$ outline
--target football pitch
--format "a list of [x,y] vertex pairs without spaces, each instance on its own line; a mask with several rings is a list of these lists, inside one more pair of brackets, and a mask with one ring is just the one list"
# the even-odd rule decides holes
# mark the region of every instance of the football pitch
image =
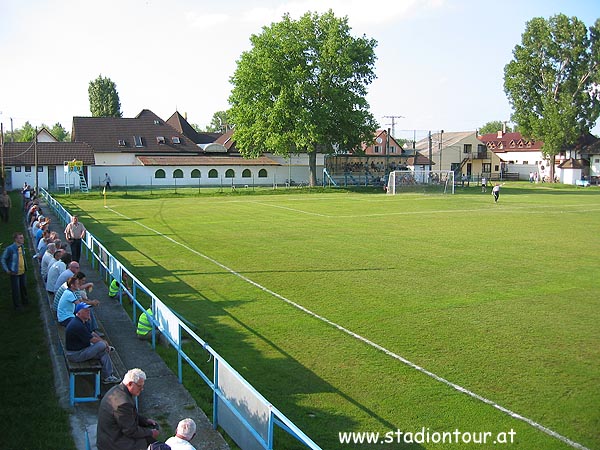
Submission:
[[[91,195],[58,198],[157,296],[198,328],[198,333],[271,402],[323,448],[457,448],[461,447],[539,449],[600,448],[600,189],[510,183],[503,187],[498,205],[477,187],[457,189],[457,195],[395,195],[333,191],[311,193],[294,189],[283,195],[110,195],[107,200]],[[377,443],[342,444],[339,432],[379,432]],[[435,443],[436,433],[454,433],[450,441]],[[487,433],[486,444],[474,444]]]

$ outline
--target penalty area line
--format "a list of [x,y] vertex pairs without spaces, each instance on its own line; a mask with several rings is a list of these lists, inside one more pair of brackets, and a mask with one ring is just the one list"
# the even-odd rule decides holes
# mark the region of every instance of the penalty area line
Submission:
[[183,248],[194,254],[203,258],[266,293],[300,310],[309,315],[378,350],[427,376],[450,387],[455,390],[467,395],[488,405],[515,419],[522,421],[552,437],[557,439],[574,448],[581,450],[590,450],[590,449],[546,427],[535,421],[506,408],[491,400],[444,378],[366,338],[326,318],[254,281],[214,259],[180,242],[117,211],[111,208],[107,207],[112,212],[169,241],[174,244]]

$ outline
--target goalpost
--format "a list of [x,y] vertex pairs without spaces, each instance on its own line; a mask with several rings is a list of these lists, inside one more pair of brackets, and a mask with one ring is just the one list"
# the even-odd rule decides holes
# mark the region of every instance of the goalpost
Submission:
[[388,177],[387,193],[393,195],[406,192],[421,193],[444,194],[454,194],[454,172],[450,170],[404,170],[402,171],[391,171]]

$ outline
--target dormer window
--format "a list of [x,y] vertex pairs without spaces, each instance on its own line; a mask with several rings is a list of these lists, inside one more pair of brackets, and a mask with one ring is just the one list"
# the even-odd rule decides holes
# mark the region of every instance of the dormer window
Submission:
[[158,144],[165,144],[166,140],[165,142],[165,137],[161,136],[157,136],[156,139]]
[[160,121],[158,120],[154,120],[154,124],[156,125],[160,125]]
[[143,147],[143,141],[141,136],[134,136],[134,139],[135,147]]
[[126,145],[126,141],[123,139],[119,139],[118,142],[118,146],[123,147],[127,146]]
[[181,142],[179,137],[177,136],[173,136],[172,139],[173,144],[180,144]]

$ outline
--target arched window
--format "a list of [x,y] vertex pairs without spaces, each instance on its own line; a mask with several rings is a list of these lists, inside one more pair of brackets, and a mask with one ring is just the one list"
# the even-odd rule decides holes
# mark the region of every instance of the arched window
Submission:
[[211,178],[218,178],[218,171],[215,169],[211,169],[208,174],[208,177]]
[[201,178],[201,173],[199,169],[193,169],[191,173],[191,178]]
[[183,171],[181,169],[177,169],[173,171],[173,178],[183,178]]
[[232,169],[228,169],[225,174],[225,177],[228,178],[234,178],[235,176],[235,171]]
[[164,170],[163,169],[159,169],[155,171],[155,178],[160,179],[164,179],[166,176],[166,174]]
[[266,178],[268,174],[266,169],[260,169],[258,173],[258,177],[261,178]]
[[242,178],[251,178],[251,173],[250,169],[244,169],[242,173]]

